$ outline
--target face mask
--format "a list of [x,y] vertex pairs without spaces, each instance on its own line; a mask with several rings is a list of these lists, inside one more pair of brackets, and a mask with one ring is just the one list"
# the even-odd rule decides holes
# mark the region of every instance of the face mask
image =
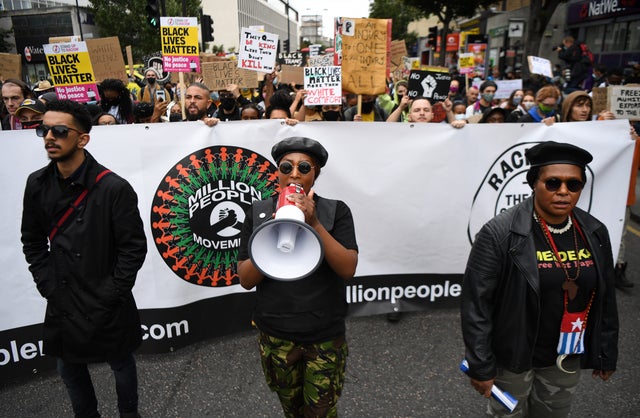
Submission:
[[341,115],[341,111],[323,111],[322,113],[324,120],[329,121],[336,121],[340,120]]
[[466,115],[464,114],[455,114],[455,120],[464,120],[466,119]]
[[539,110],[544,114],[546,115],[550,115],[554,113],[554,107],[545,105],[546,104],[540,103],[538,106]]
[[39,121],[34,121],[26,122],[22,122],[22,129],[34,129],[41,125],[42,125],[43,122],[41,120]]
[[494,94],[482,94],[482,98],[487,102],[489,102],[493,101],[494,97]]
[[147,83],[151,85],[155,84],[156,80],[156,78],[150,77],[151,78],[146,78]]
[[361,107],[362,111],[362,113],[367,114],[372,112],[374,107],[374,103],[373,101],[371,102],[363,102]]
[[522,105],[527,111],[531,109],[534,105],[535,103],[531,101],[526,101],[528,102],[523,102]]
[[182,114],[180,113],[170,113],[169,121],[172,122],[177,122],[182,121]]
[[118,99],[106,100],[106,99],[101,102],[103,103],[108,107],[116,106],[119,104],[119,100]]
[[234,109],[236,102],[234,98],[223,98],[221,101],[221,107],[226,110],[228,111]]
[[450,92],[453,93],[457,93],[459,90],[460,89],[456,86],[451,86],[450,88]]
[[519,97],[515,97],[513,98],[513,102],[516,106],[519,105],[522,101],[522,97],[517,96]]

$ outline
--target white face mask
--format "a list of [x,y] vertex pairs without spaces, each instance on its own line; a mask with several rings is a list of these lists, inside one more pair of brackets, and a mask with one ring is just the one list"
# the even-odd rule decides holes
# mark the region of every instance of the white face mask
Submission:
[[466,114],[455,114],[455,120],[465,120],[466,118]]
[[534,102],[526,101],[528,102],[523,102],[522,105],[526,110],[529,110],[534,106],[535,102]]

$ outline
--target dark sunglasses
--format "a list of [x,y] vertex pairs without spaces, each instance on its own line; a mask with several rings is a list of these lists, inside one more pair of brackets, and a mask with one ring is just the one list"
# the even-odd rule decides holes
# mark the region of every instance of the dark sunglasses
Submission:
[[81,134],[85,132],[83,132],[74,128],[61,125],[50,126],[46,125],[41,125],[36,128],[36,135],[39,137],[46,137],[50,130],[56,139],[66,139],[70,130],[72,130]]
[[[307,161],[303,161],[295,166],[300,174],[308,174],[314,166]],[[294,165],[289,162],[281,162],[278,168],[281,173],[285,174],[289,174],[293,171]]]
[[580,180],[576,179],[570,179],[566,181],[563,181],[557,178],[550,178],[544,182],[546,190],[550,192],[554,192],[558,191],[563,183],[564,183],[569,191],[574,193],[582,190],[584,186],[584,182]]

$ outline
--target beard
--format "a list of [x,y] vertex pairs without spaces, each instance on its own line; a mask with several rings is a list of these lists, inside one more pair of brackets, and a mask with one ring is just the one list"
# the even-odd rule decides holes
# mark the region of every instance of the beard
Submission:
[[[194,108],[188,108],[187,111],[187,120],[190,121],[195,121],[203,119],[206,115],[206,109],[202,110]],[[194,110],[198,110],[197,111],[196,113],[191,112]]]

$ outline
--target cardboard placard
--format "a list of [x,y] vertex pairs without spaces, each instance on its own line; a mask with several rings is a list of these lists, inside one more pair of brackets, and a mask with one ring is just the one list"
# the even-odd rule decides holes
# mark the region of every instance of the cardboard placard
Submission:
[[22,58],[20,54],[0,53],[0,79],[5,80],[9,78],[22,79],[22,70],[21,60]]
[[403,65],[403,57],[407,56],[409,55],[407,50],[406,45],[404,40],[392,40],[390,48],[390,60],[391,64],[397,67]]
[[551,62],[547,59],[539,57],[533,56],[527,56],[530,72],[533,74],[539,74],[548,77],[553,77],[552,68]]
[[238,68],[235,60],[219,60],[218,61],[204,62],[201,65],[204,84],[213,91],[221,90],[225,90],[229,84],[236,84],[240,88],[258,88],[258,82],[257,73],[253,71]]
[[447,99],[452,76],[449,72],[412,70],[409,77],[408,88],[407,94],[411,99],[423,97],[432,99],[436,101],[443,101]]
[[278,35],[265,32],[259,32],[246,28],[242,28],[240,35],[240,50],[238,63],[238,67],[261,72],[269,73],[273,71],[275,67],[278,42]]
[[292,83],[296,85],[304,85],[304,68],[295,66],[281,65],[281,70],[278,76],[280,83],[287,84]]
[[391,19],[338,18],[336,38],[336,52],[338,56],[336,65],[342,65],[342,89],[352,93],[374,95],[383,94],[386,90],[386,80],[390,69]]
[[101,38],[87,39],[86,42],[90,57],[96,81],[100,82],[105,79],[121,79],[126,85],[129,81],[126,73],[124,61],[118,37],[109,37],[107,38]]
[[616,119],[628,119],[632,121],[636,121],[640,120],[640,86],[609,86],[605,88],[594,88],[592,96],[593,100],[593,114],[596,115],[604,110],[608,110],[612,112]]
[[307,93],[304,100],[305,106],[309,106],[342,104],[341,75],[341,66],[326,66],[324,67],[304,67],[304,88]]

